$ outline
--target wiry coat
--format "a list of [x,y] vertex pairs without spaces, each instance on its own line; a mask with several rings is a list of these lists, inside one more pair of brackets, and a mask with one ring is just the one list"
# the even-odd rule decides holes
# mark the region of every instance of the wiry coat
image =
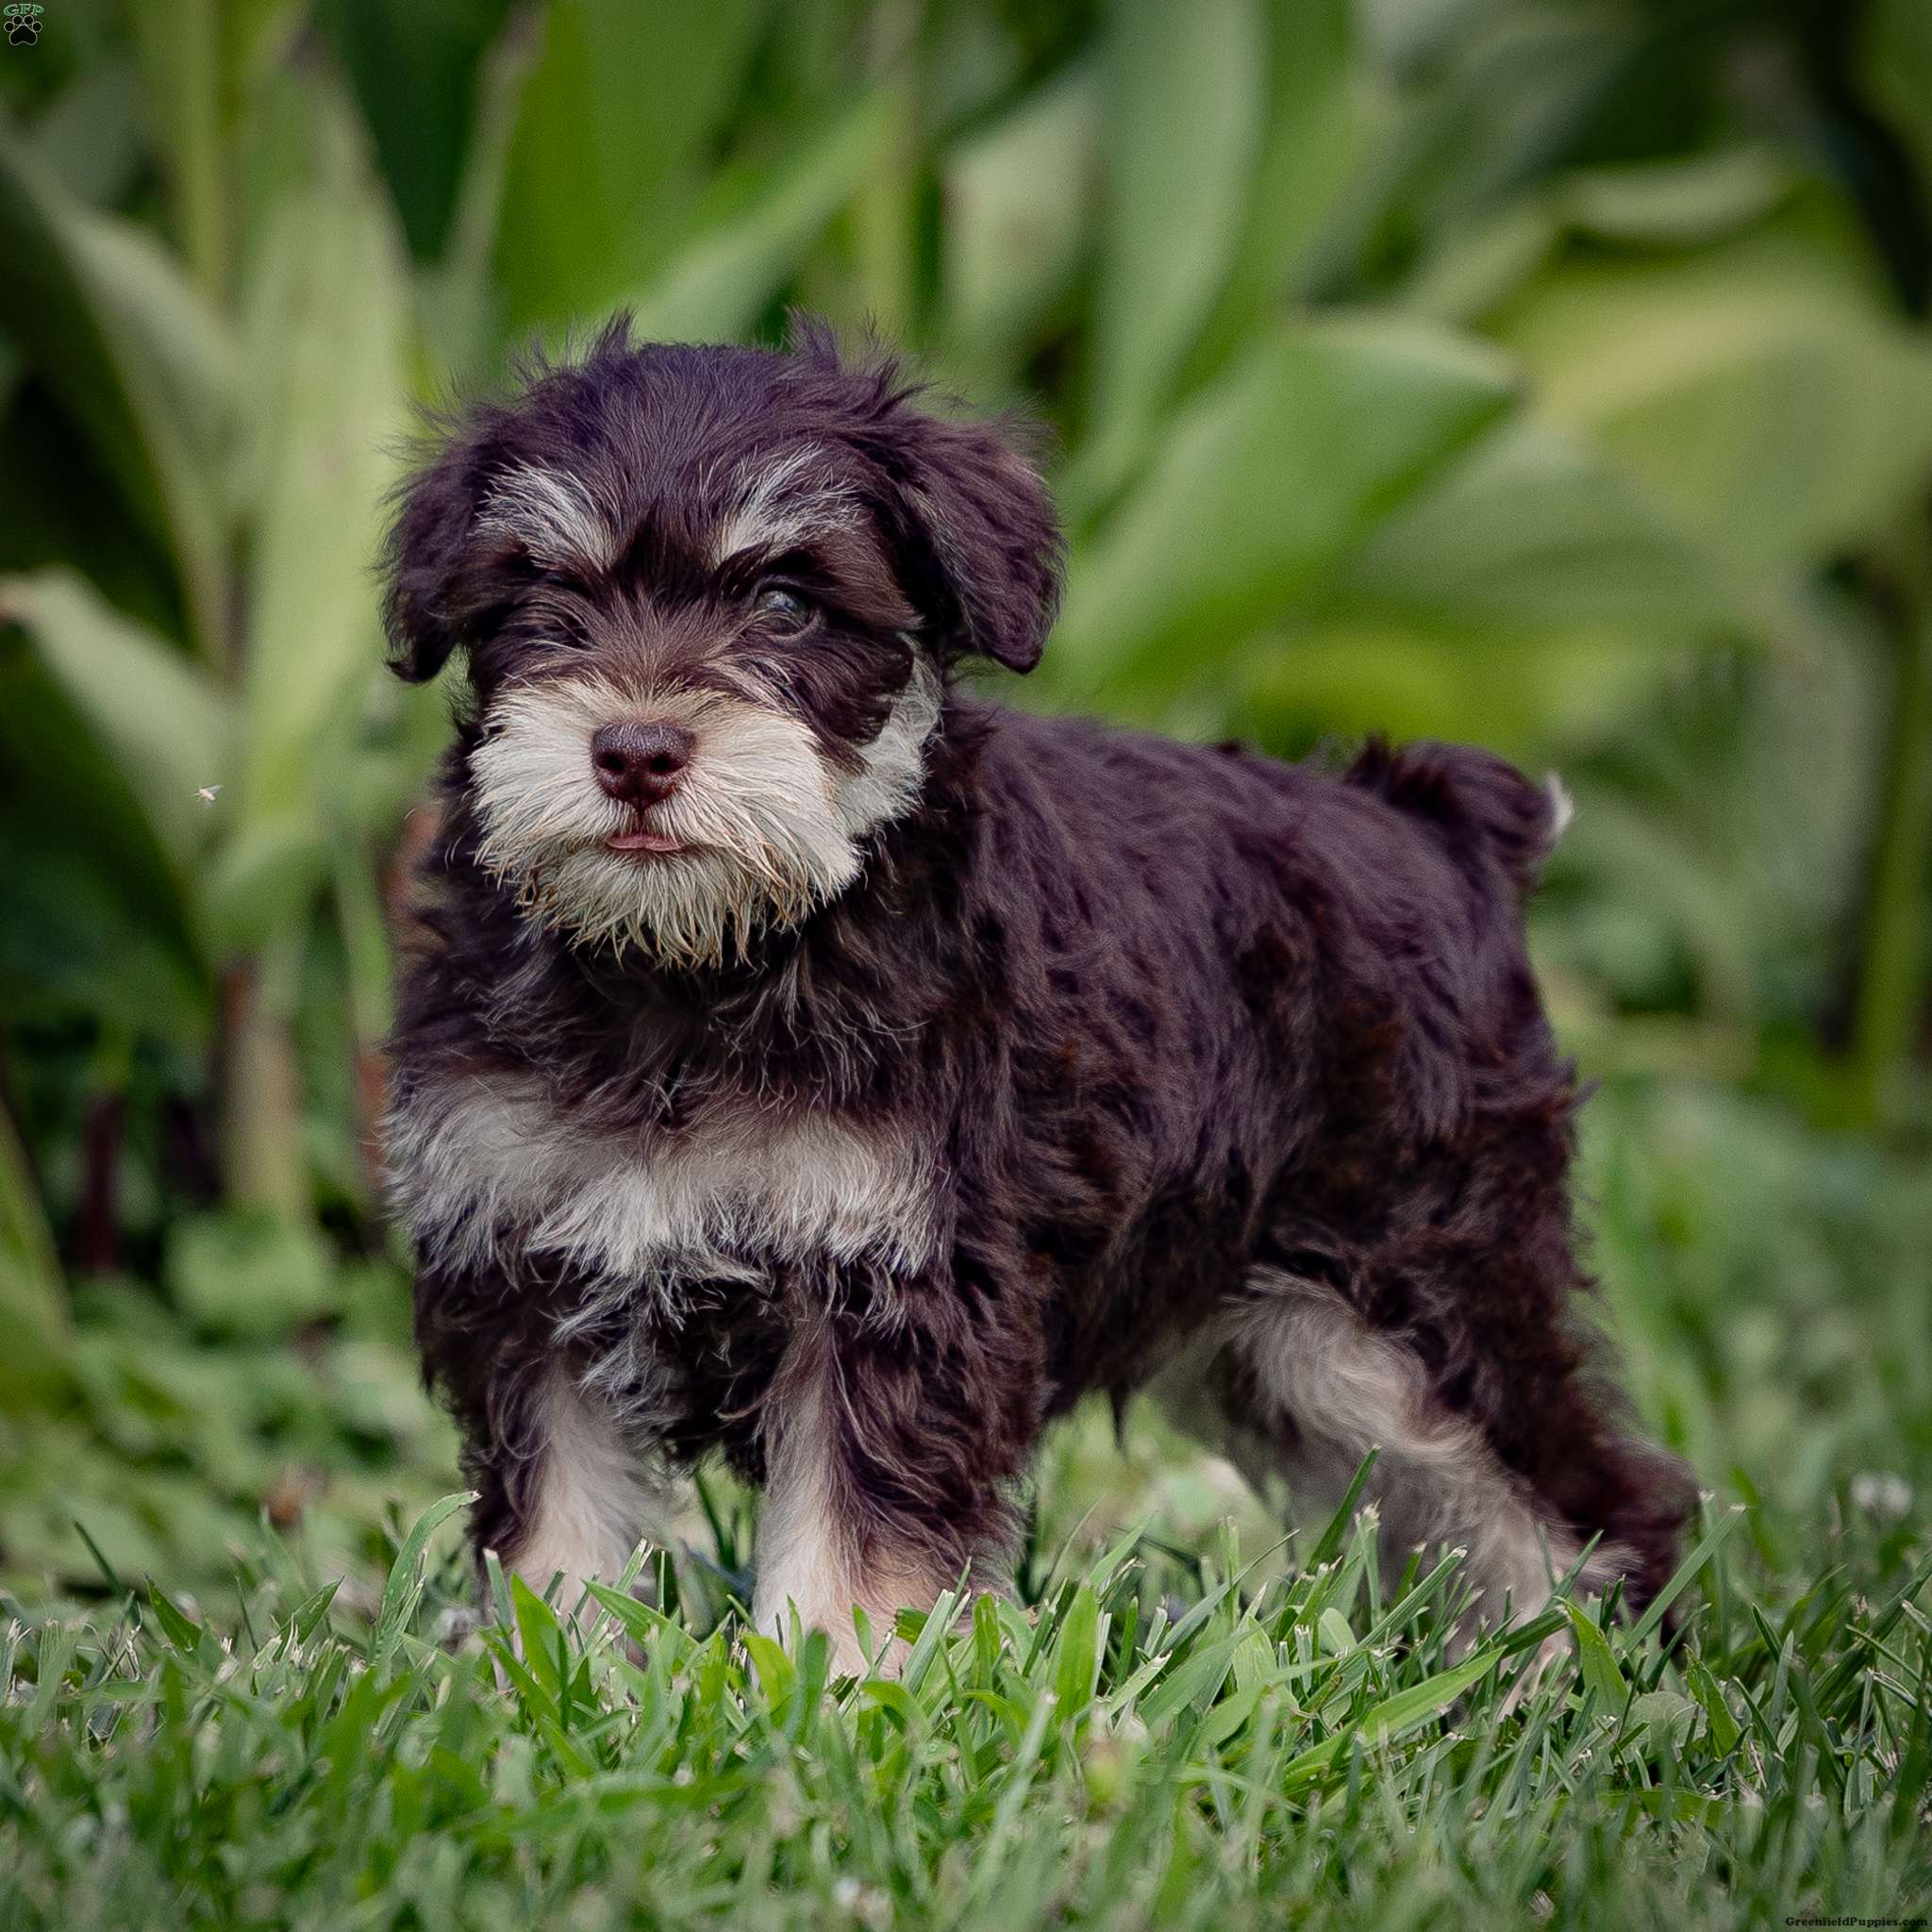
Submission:
[[[1524,1607],[1531,1524],[1560,1562],[1592,1537],[1641,1598],[1668,1574],[1690,1491],[1674,1464],[1637,1441],[1591,1365],[1567,1182],[1578,1091],[1540,1010],[1519,907],[1556,830],[1552,796],[1480,750],[1371,747],[1343,773],[1009,712],[959,688],[952,664],[973,649],[1024,669],[1049,623],[1058,537],[1038,482],[989,433],[928,418],[881,369],[844,370],[816,338],[802,358],[632,348],[620,335],[513,406],[471,419],[407,500],[393,550],[394,620],[406,668],[422,676],[464,642],[476,690],[441,778],[442,814],[393,1036],[398,1194],[422,1247],[416,1307],[425,1364],[464,1429],[482,1545],[575,1561],[571,1528],[536,1531],[565,1437],[619,1465],[721,1452],[752,1482],[771,1481],[792,1600],[812,1564],[791,1544],[831,1536],[844,1551],[807,1622],[929,1595],[969,1569],[992,1581],[1011,1539],[1010,1498],[1046,1424],[1093,1390],[1117,1400],[1190,1358],[1226,1432],[1299,1482],[1383,1441],[1385,1491],[1416,1475],[1411,1535],[1514,1542],[1490,1568]],[[758,702],[791,707],[831,773],[854,770],[924,678],[933,692],[904,805],[855,836],[853,874],[692,960],[583,935],[493,857],[475,773],[505,695],[557,675],[546,640],[568,600],[660,640],[631,690],[699,687],[757,660]],[[835,511],[812,627],[794,653],[737,632],[722,655],[677,658],[662,587],[705,549],[668,527],[722,514],[691,497],[702,466],[771,471],[789,443],[818,452],[810,515]],[[521,529],[486,530],[492,478],[541,464],[623,525],[605,580],[548,583],[523,497]],[[613,466],[646,413],[654,454],[623,478]],[[1316,1342],[1345,1367],[1324,1393]],[[618,647],[588,637],[601,677]]]

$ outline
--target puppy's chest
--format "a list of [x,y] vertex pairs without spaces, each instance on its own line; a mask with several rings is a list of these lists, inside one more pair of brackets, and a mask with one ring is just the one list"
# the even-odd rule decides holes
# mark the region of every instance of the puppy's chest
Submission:
[[458,1266],[501,1263],[525,1255],[598,1288],[654,1288],[694,1279],[759,1279],[783,1263],[872,1263],[898,1272],[919,1268],[936,1239],[931,1151],[915,1137],[832,1112],[771,1110],[747,1101],[712,1100],[675,1129],[611,1129],[573,1115],[531,1074],[494,1074],[417,1086],[406,1094],[390,1120],[389,1151],[394,1194],[423,1257]]

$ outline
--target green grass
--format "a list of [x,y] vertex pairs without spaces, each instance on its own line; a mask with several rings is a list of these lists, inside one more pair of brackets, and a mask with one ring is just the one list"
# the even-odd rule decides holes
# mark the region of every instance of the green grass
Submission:
[[[1457,1659],[1453,1569],[1382,1598],[1360,1525],[1279,1545],[1272,1511],[1137,1412],[1124,1451],[1091,1411],[1049,1444],[1014,1607],[987,1602],[922,1628],[902,1679],[828,1685],[820,1640],[789,1656],[741,1633],[752,1499],[713,1483],[679,1527],[690,1553],[646,1579],[663,1613],[625,1605],[639,1661],[608,1627],[580,1643],[526,1598],[454,1638],[466,1591],[457,1519],[424,1510],[450,1447],[410,1405],[399,1307],[364,1284],[275,1381],[236,1339],[105,1291],[78,1301],[87,1400],[57,1424],[0,1419],[15,1444],[0,1710],[0,1926],[896,1925],[1781,1925],[1788,1917],[1907,1918],[1932,1902],[1932,1549],[1924,1500],[1932,1490],[1932,1206],[1921,1163],[1804,1127],[1786,1107],[1705,1080],[1614,1080],[1590,1109],[1584,1180],[1627,1377],[1651,1425],[1690,1455],[1712,1493],[1674,1643],[1599,1607],[1579,1632],[1563,1611]],[[251,1525],[294,1472],[309,1500],[285,1535]],[[1553,1629],[1570,1633],[1540,1681],[1510,1702],[1518,1678]],[[250,1406],[229,1403],[215,1364],[251,1382]]]
[[[1055,1582],[1033,1612],[988,1598],[900,1626],[914,1641],[902,1676],[828,1683],[823,1638],[791,1651],[667,1601],[667,1615],[609,1592],[641,1660],[627,1657],[613,1617],[582,1642],[517,1584],[509,1618],[446,1644],[424,1574],[432,1511],[400,1551],[377,1618],[356,1625],[266,1565],[249,1565],[219,1630],[154,1593],[88,1620],[10,1627],[0,1735],[0,1924],[9,1926],[919,1925],[927,1926],[1341,1924],[1778,1924],[1790,1916],[1907,1917],[1932,1883],[1925,1812],[1932,1764],[1932,1623],[1919,1603],[1932,1561],[1903,1572],[1896,1544],[1870,1531],[1839,1538],[1802,1595],[1783,1602],[1734,1559],[1736,1513],[1714,1515],[1688,1563],[1700,1599],[1676,1644],[1568,1606],[1456,1658],[1453,1564],[1378,1594],[1369,1525],[1335,1526],[1285,1574],[1251,1589],[1233,1543],[1185,1572],[1131,1539]],[[1541,1640],[1574,1624],[1575,1642],[1509,1707]]]

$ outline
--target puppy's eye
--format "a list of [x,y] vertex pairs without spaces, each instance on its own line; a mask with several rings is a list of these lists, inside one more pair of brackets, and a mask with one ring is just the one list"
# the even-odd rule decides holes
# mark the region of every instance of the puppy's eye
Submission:
[[815,608],[809,599],[796,590],[775,585],[767,585],[758,591],[755,609],[761,620],[779,629],[793,630],[803,628],[815,614]]

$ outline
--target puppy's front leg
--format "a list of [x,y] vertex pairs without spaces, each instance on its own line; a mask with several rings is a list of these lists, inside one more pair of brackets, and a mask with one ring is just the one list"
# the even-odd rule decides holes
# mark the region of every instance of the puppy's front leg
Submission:
[[[871,1324],[819,1313],[795,1336],[774,1385],[764,1429],[767,1487],[758,1530],[754,1620],[765,1632],[784,1636],[794,1607],[802,1628],[823,1628],[832,1640],[835,1671],[858,1674],[867,1668],[855,1630],[853,1607],[862,1608],[875,1637],[874,1668],[894,1668],[899,1658],[890,1634],[900,1607],[925,1608],[964,1575],[974,1588],[1004,1587],[1013,1529],[1002,1485],[1019,1469],[1031,1434],[1013,1425],[1016,1380],[998,1390],[988,1381],[997,1363],[983,1336],[940,1335],[911,1320],[884,1332]],[[958,1312],[953,1304],[936,1310],[943,1323]]]
[[599,1612],[587,1596],[587,1583],[617,1581],[641,1536],[658,1530],[663,1512],[662,1488],[651,1451],[600,1396],[583,1389],[573,1367],[559,1358],[540,1372],[523,1404],[517,1430],[494,1447],[485,1489],[504,1564],[540,1596],[560,1577],[555,1607],[566,1618],[577,1612],[588,1629]]

